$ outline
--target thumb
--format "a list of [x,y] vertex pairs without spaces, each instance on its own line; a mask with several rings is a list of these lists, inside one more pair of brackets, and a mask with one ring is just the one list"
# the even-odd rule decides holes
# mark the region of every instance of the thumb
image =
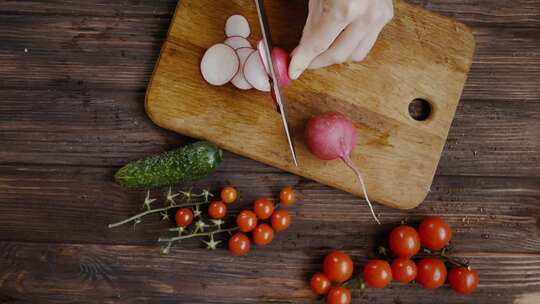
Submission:
[[326,17],[311,30],[305,31],[300,43],[291,55],[292,57],[289,68],[289,77],[295,81],[308,67],[314,59],[329,48],[333,42],[346,26],[346,23],[342,22]]

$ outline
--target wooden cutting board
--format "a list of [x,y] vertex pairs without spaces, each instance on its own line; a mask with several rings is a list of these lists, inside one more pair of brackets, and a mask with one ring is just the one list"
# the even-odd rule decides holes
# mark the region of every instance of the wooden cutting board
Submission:
[[[374,49],[364,62],[343,64],[306,73],[284,92],[295,139],[300,166],[293,166],[279,115],[273,108],[269,94],[253,91],[241,91],[230,85],[213,87],[205,83],[199,71],[199,63],[205,50],[214,44],[224,42],[224,24],[228,16],[239,13],[247,17],[252,28],[251,42],[253,46],[261,38],[254,0],[180,0],[147,93],[146,110],[153,121],[160,126],[192,137],[211,141],[230,151],[357,195],[362,195],[354,174],[340,161],[324,162],[314,158],[303,143],[303,126],[310,117],[329,110],[344,112],[352,119],[359,134],[358,146],[352,158],[364,173],[370,198],[382,204],[403,209],[416,207],[424,200],[429,190],[471,65],[475,44],[471,31],[462,24],[400,1],[395,1],[395,18],[384,30]],[[307,0],[273,0],[266,3],[275,44],[291,51],[299,40],[307,13]],[[429,101],[432,114],[424,121],[414,120],[409,113],[410,102],[419,98]]]

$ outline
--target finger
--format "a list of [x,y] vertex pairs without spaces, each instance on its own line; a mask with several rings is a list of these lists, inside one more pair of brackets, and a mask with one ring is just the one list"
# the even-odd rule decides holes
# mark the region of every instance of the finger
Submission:
[[358,61],[363,61],[367,56],[374,46],[380,34],[380,30],[376,31],[373,31],[368,34],[359,44],[356,49],[352,54],[349,59],[351,61],[360,62]]
[[309,66],[310,69],[316,69],[321,68],[335,64],[342,63],[349,60],[350,57],[360,43],[368,34],[366,30],[366,23],[365,19],[361,18],[349,26],[338,36],[329,49],[324,52],[314,59],[314,60]]
[[315,58],[327,49],[343,30],[346,26],[345,22],[333,19],[324,15],[320,22],[316,24],[313,24],[313,28],[306,30],[299,45],[293,52],[289,70],[289,77],[294,80],[297,79]]

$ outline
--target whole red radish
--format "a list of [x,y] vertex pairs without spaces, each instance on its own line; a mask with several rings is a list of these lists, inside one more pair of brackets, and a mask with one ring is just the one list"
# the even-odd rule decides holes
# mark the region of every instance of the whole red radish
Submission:
[[325,160],[330,160],[341,159],[352,169],[359,180],[366,200],[373,216],[377,223],[381,224],[376,215],[367,194],[367,190],[361,173],[349,157],[357,145],[357,132],[352,123],[344,114],[337,112],[326,112],[309,120],[305,129],[305,140],[308,147],[312,153],[320,159]]

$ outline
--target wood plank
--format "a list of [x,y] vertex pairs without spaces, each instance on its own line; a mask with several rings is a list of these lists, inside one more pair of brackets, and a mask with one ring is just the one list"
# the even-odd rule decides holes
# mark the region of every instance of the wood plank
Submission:
[[[82,85],[97,90],[130,90],[145,91],[148,82],[169,24],[169,18],[136,18],[126,19],[118,18],[63,16],[30,16],[23,18],[16,16],[0,17],[0,38],[4,42],[0,46],[0,74],[1,84],[0,89],[79,90]],[[474,28],[477,41],[477,50],[471,73],[464,94],[464,99],[491,100],[540,101],[540,89],[536,84],[540,82],[540,28]]]
[[477,43],[477,49],[462,99],[493,100],[531,101],[538,102],[540,98],[540,86],[536,85],[540,82],[540,27],[530,29],[522,28],[503,29],[499,28],[474,28],[474,33]]
[[[54,0],[50,1],[28,0],[26,1],[4,1],[0,9],[0,15],[57,15],[126,18],[139,17],[166,17],[170,18],[178,1],[174,0],[130,0],[112,3],[101,0],[91,0],[82,2],[70,0]],[[489,0],[461,1],[449,0],[410,0],[408,2],[438,13],[454,18],[473,26],[520,27],[538,27],[540,23],[540,0],[500,0],[496,2]]]
[[27,1],[2,1],[0,8],[0,15],[33,16],[42,15],[57,16],[96,17],[129,18],[140,17],[157,18],[162,17],[171,18],[178,0],[128,0],[112,2],[100,0],[90,0],[82,2],[74,0],[49,0],[45,1],[35,0]]
[[[283,237],[287,240],[273,245],[276,250],[309,249],[341,246],[348,244],[355,247],[374,246],[375,237],[407,217],[413,224],[425,214],[442,214],[455,229],[455,246],[464,251],[538,252],[540,241],[536,219],[540,213],[540,180],[520,178],[448,177],[437,177],[426,202],[419,208],[409,211],[401,211],[377,205],[376,210],[385,225],[380,227],[374,223],[364,202],[350,195],[286,173],[271,173],[231,172],[220,169],[214,176],[194,184],[194,188],[207,187],[215,190],[227,184],[237,185],[242,193],[243,201],[232,207],[232,213],[248,206],[257,197],[275,195],[283,185],[294,185],[301,196],[301,202],[294,210],[294,227]],[[149,218],[134,232],[130,226],[109,230],[107,224],[121,220],[137,212],[145,194],[143,191],[125,191],[111,182],[113,170],[108,169],[68,166],[20,166],[16,168],[9,166],[0,166],[0,214],[1,240],[41,242],[72,242],[118,244],[153,244],[162,231],[169,226],[155,217]],[[155,191],[157,197],[161,191]]]
[[[0,104],[0,140],[3,144],[0,154],[3,164],[21,164],[87,166],[120,166],[128,161],[166,150],[185,142],[185,138],[159,129],[145,116],[143,107],[144,93],[130,92],[102,92],[82,84],[77,92],[7,90],[2,91],[3,100]],[[539,103],[512,101],[488,101],[462,100],[460,105],[439,165],[438,174],[447,175],[530,176],[540,176],[540,110]],[[250,171],[255,172],[279,172],[273,168],[229,154],[226,170],[232,172]]]
[[537,28],[540,24],[540,1],[536,0],[528,1],[526,0],[522,1],[502,0],[495,1],[485,0],[476,0],[472,1],[468,0],[463,1],[449,0],[409,0],[408,2],[418,5],[422,7],[464,22],[471,26],[478,27],[484,26],[493,27],[528,27]]
[[64,90],[79,89],[84,86],[97,90],[113,90],[144,91],[153,68],[169,24],[169,19],[136,18],[130,19],[120,19],[96,17],[32,16],[22,18],[18,16],[6,16],[0,18],[0,37],[4,42],[0,47],[0,78],[2,82],[1,88]]
[[438,174],[449,175],[479,175],[502,176],[523,176],[540,177],[540,103],[526,103],[506,101],[508,102],[486,101],[479,102],[463,100],[460,104],[443,153],[443,157],[439,163]]
[[[97,303],[137,303],[144,302],[175,303],[261,303],[311,303],[316,299],[307,284],[309,275],[320,270],[322,258],[328,249],[286,251],[278,252],[269,248],[255,248],[249,256],[244,258],[234,258],[224,250],[212,251],[202,250],[174,250],[168,255],[162,257],[154,248],[145,246],[64,245],[8,242],[0,242],[0,271],[2,275],[0,283],[0,297],[12,302],[25,301],[44,303],[63,303],[86,302],[90,299]],[[447,287],[435,291],[422,289],[416,286],[391,285],[391,291],[369,289],[363,292],[355,290],[352,296],[357,300],[372,303],[508,303],[516,298],[538,290],[540,283],[540,254],[503,254],[462,252],[458,256],[467,256],[479,271],[481,279],[479,289],[472,296],[459,296]],[[370,253],[364,248],[342,248],[352,255],[356,265],[363,265]]]

